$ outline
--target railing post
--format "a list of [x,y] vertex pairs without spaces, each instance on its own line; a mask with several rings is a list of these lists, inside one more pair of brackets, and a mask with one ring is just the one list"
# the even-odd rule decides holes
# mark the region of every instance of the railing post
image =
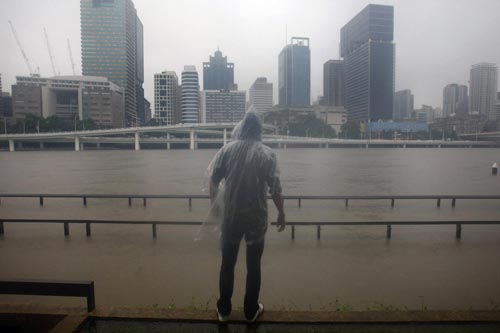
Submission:
[[391,200],[391,207],[394,207],[395,201],[395,200],[393,197]]
[[147,203],[145,196],[143,199],[143,206],[146,207]]
[[69,236],[69,224],[68,222],[64,222],[64,234],[65,236]]
[[128,205],[131,206],[132,204],[132,199],[130,196],[128,199]]
[[348,199],[345,199],[345,207],[348,207]]
[[437,201],[437,207],[440,207],[441,203],[441,198],[438,198]]
[[392,233],[392,226],[391,224],[387,224],[386,238],[389,239],[391,239]]
[[153,237],[155,240],[157,236],[157,232],[156,223],[152,223],[152,229]]
[[95,308],[95,297],[94,286],[94,282],[92,281],[90,288],[90,289],[87,294],[87,310],[88,312],[92,312]]
[[192,207],[192,199],[190,196],[188,200],[189,202],[189,209],[193,208]]
[[317,227],[317,239],[319,240],[321,237],[321,227],[319,224]]
[[4,225],[2,221],[0,221],[0,235],[3,235],[4,233]]
[[87,197],[84,196],[83,199],[83,205],[86,206],[87,206]]
[[457,239],[461,239],[461,234],[462,226],[459,222],[457,225],[456,223],[456,237]]
[[453,198],[452,201],[452,207],[455,207],[456,202],[456,198]]
[[42,206],[44,205],[44,199],[41,195],[39,198],[39,205]]
[[295,238],[295,226],[293,225],[291,229],[291,235],[293,241]]
[[301,208],[301,198],[299,198],[298,201],[298,208]]
[[91,223],[87,222],[86,225],[86,236],[89,237],[91,236]]

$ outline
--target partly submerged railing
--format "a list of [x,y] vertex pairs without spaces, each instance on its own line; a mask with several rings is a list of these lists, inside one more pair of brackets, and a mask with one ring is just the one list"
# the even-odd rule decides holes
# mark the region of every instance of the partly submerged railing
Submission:
[[[286,222],[291,230],[291,238],[295,240],[296,227],[316,227],[317,231],[317,240],[321,238],[321,227],[346,226],[386,226],[386,238],[391,240],[392,234],[392,226],[412,226],[445,225],[456,225],[455,237],[461,240],[462,230],[462,225],[500,225],[500,220],[479,220],[473,221],[459,220],[441,221],[427,220],[425,221],[362,221],[322,222],[316,221],[312,222],[296,221]],[[200,226],[205,222],[199,221],[173,221],[159,220],[155,221],[147,220],[109,220],[87,219],[16,219],[0,218],[0,235],[4,235],[4,223],[50,223],[63,224],[65,237],[70,235],[69,224],[86,224],[86,237],[91,237],[91,224],[149,225],[151,226],[153,238],[157,237],[157,225],[182,226]],[[271,225],[277,225],[274,221]]]
[[[291,238],[295,239],[296,226],[317,227],[317,239],[321,239],[321,228],[332,226],[386,226],[386,238],[390,239],[392,235],[392,226],[456,225],[455,237],[460,240],[462,232],[462,225],[499,225],[500,221],[492,220],[462,221],[444,221],[426,220],[424,221],[343,221],[330,222],[292,221],[286,223],[291,228]],[[457,200],[493,200],[500,199],[500,195],[386,195],[368,196],[308,195],[286,195],[284,200],[297,200],[298,207],[302,207],[302,200],[338,200],[345,201],[346,208],[351,200],[387,200],[393,208],[396,200],[436,200],[437,207],[441,207],[441,200],[451,200],[451,206],[455,207]],[[136,224],[151,225],[153,237],[157,238],[157,225],[201,226],[203,221],[172,221],[116,220],[78,219],[12,219],[0,218],[0,235],[4,235],[4,223],[56,223],[63,224],[65,236],[69,236],[69,224],[85,224],[87,237],[91,237],[91,224]],[[40,206],[44,205],[44,198],[71,198],[82,199],[84,207],[88,205],[88,199],[127,199],[130,207],[133,199],[142,199],[143,206],[147,206],[147,199],[176,199],[187,200],[190,210],[194,199],[209,200],[209,195],[197,194],[171,195],[121,194],[9,194],[0,194],[0,198],[38,198]]]
[[[351,200],[386,200],[390,202],[391,207],[394,207],[396,200],[436,200],[437,207],[441,207],[441,200],[450,200],[453,207],[456,205],[457,200],[491,200],[500,199],[500,195],[365,195],[285,195],[284,200],[297,200],[298,207],[301,208],[303,200],[320,200],[345,201],[346,208]],[[88,203],[88,199],[128,199],[128,205],[131,207],[133,199],[142,199],[143,206],[147,206],[147,199],[183,199],[188,200],[189,208],[192,208],[192,202],[195,198],[204,200],[209,199],[209,195],[197,194],[183,194],[179,195],[159,194],[50,194],[46,193],[28,194],[12,194],[6,193],[0,195],[0,200],[3,198],[38,198],[40,206],[44,206],[44,198],[72,198],[81,199],[85,207]]]

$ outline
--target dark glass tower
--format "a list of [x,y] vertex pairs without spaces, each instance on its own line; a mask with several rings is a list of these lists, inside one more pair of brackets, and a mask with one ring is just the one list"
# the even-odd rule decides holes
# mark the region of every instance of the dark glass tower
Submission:
[[103,76],[125,89],[125,126],[131,126],[137,124],[138,116],[142,111],[138,109],[144,107],[142,102],[138,108],[137,98],[143,96],[142,88],[143,76],[142,24],[138,18],[136,10],[131,0],[80,0],[81,16],[81,39],[82,61],[82,75]]
[[342,60],[329,60],[324,63],[323,72],[323,90],[324,104],[331,106],[344,106],[344,84],[345,80],[344,75],[344,66]]
[[310,59],[309,38],[297,37],[291,37],[291,43],[285,46],[279,55],[279,104],[284,106],[301,107],[310,105]]
[[395,77],[395,46],[393,41],[394,21],[394,11],[392,6],[370,4],[366,7],[352,19],[341,30],[340,56],[344,59],[345,79],[345,105],[349,120],[359,120],[368,121],[389,120],[393,118]]
[[227,56],[222,57],[222,53],[218,49],[214,54],[214,56],[210,56],[209,62],[203,62],[203,90],[235,90],[237,89],[234,83],[234,63],[227,63]]

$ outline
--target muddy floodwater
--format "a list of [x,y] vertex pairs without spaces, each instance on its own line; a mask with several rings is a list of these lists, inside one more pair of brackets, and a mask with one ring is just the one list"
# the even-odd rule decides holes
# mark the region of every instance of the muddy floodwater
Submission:
[[[385,240],[385,226],[357,226],[323,227],[319,241],[314,227],[297,227],[294,241],[289,227],[281,234],[269,228],[263,260],[261,301],[270,309],[314,310],[419,309],[500,309],[500,225],[480,226],[463,225],[461,241],[455,238],[455,226],[392,226],[392,239]],[[197,226],[158,226],[157,238],[153,239],[150,225],[92,225],[92,235],[87,239],[84,225],[70,225],[70,236],[64,237],[62,224],[20,224],[4,223],[5,234],[0,239],[0,278],[33,278],[95,280],[96,306],[133,306],[214,308],[218,292],[219,256],[216,239],[195,241]],[[491,175],[491,164],[500,162],[500,150],[496,149],[299,149],[277,150],[284,195],[376,195],[447,194],[500,195],[500,176]],[[102,151],[28,151],[0,153],[0,193],[185,194],[203,194],[205,170],[216,150],[182,150]],[[500,200],[458,200],[454,208],[449,200],[443,200],[439,209],[435,201],[415,200],[397,201],[392,209],[389,201],[350,201],[346,208],[343,201],[303,201],[300,209],[295,201],[285,202],[287,221],[474,220],[500,220]],[[194,200],[191,211],[186,200],[150,199],[145,207],[136,199],[129,208],[127,199],[89,199],[85,208],[81,199],[46,199],[41,207],[37,198],[1,198],[0,218],[110,219],[200,221],[205,217],[208,207],[207,200]],[[36,302],[53,304],[84,305],[84,299],[1,295],[0,302]],[[234,307],[242,306],[245,275],[244,246],[236,269]],[[270,220],[275,220],[276,210],[270,209]]]

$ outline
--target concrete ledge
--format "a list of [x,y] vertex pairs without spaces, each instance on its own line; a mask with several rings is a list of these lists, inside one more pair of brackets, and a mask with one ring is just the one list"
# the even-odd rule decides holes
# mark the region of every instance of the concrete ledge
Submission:
[[[364,311],[354,312],[290,311],[266,311],[262,316],[259,322],[274,323],[500,323],[500,311],[449,311],[445,310],[433,311]],[[87,313],[85,307],[58,307],[35,304],[12,305],[8,304],[0,304],[0,313],[44,315],[65,315],[72,318],[67,321],[81,322],[88,317],[107,319],[163,320],[170,321],[201,322],[217,322],[215,310],[190,310],[186,309],[176,310],[149,308],[116,307],[110,308],[97,308],[92,313]],[[231,322],[244,322],[244,317],[242,311],[232,311]]]

